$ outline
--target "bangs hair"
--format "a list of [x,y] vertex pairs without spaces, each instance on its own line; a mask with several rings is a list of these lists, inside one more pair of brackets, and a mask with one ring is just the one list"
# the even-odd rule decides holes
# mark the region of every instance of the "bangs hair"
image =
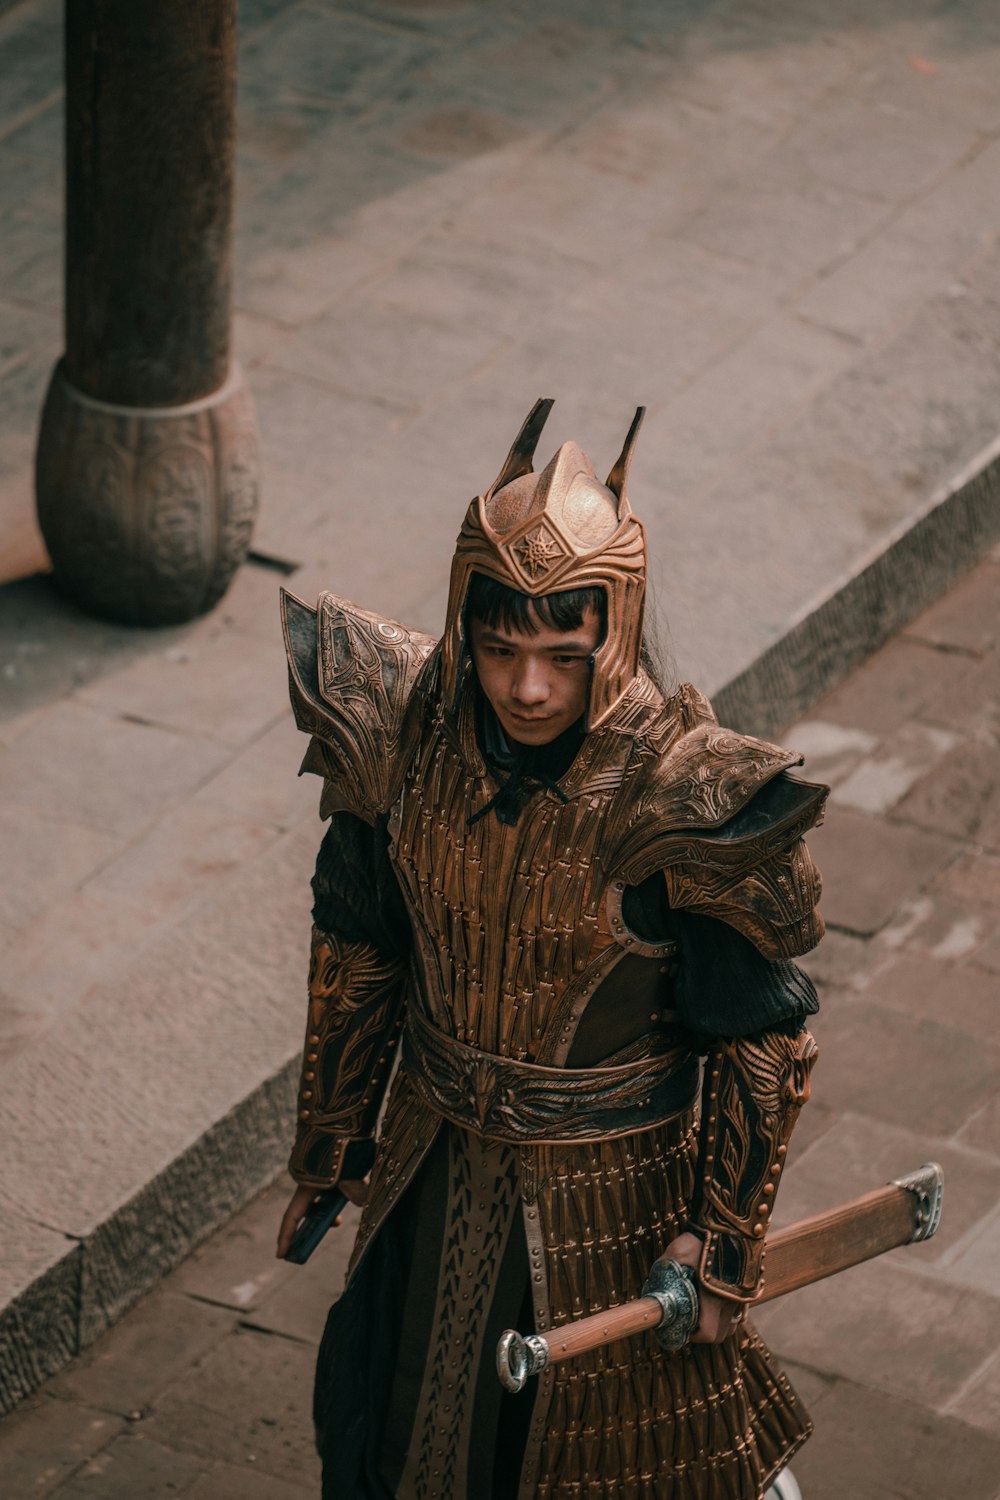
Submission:
[[607,607],[604,588],[596,586],[551,593],[535,597],[514,589],[482,574],[472,573],[465,608],[466,617],[474,617],[490,628],[536,635],[541,625],[563,633],[581,628],[587,610],[592,609],[599,619],[603,635],[606,631]]

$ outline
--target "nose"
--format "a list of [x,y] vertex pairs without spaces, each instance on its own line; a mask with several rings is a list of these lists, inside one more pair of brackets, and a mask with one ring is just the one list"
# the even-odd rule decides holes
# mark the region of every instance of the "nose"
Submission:
[[512,682],[511,691],[513,699],[525,708],[540,705],[545,702],[549,695],[549,689],[543,666],[529,657],[519,665]]

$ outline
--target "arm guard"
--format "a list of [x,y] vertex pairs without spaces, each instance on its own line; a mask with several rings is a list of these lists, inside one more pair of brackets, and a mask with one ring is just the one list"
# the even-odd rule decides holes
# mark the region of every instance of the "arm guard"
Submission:
[[308,1024],[298,1102],[297,1134],[289,1165],[290,1174],[301,1184],[323,1189],[335,1183],[342,1170],[345,1152],[352,1142],[372,1138],[400,1030],[405,964],[399,958],[386,958],[373,944],[346,941],[314,927],[310,968]]
[[709,1053],[705,1071],[701,1129],[700,1176],[689,1226],[704,1242],[698,1271],[703,1285],[716,1294],[735,1299],[753,1298],[761,1283],[764,1240],[793,1127],[809,1094],[809,1079],[817,1054],[815,1041],[806,1029],[791,1037],[777,1029],[759,1035],[722,1041]]

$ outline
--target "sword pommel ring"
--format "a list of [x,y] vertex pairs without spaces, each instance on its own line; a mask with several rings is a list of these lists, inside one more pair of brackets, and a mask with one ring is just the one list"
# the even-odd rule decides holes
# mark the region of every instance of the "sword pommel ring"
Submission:
[[500,1380],[505,1389],[513,1393],[519,1392],[524,1386],[528,1378],[542,1371],[550,1363],[550,1350],[545,1338],[539,1335],[530,1335],[523,1337],[514,1330],[507,1330],[500,1339],[497,1348],[497,1369]]

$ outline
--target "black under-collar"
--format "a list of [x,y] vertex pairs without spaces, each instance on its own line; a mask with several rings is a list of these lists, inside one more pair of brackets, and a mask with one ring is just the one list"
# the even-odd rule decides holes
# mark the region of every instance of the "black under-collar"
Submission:
[[527,746],[508,740],[494,710],[477,684],[476,731],[479,748],[488,767],[499,784],[499,789],[492,799],[469,820],[469,827],[493,810],[502,824],[515,825],[528,800],[539,787],[551,790],[564,802],[568,800],[558,781],[570,768],[583,742],[586,733],[582,717],[553,740],[541,746]]

